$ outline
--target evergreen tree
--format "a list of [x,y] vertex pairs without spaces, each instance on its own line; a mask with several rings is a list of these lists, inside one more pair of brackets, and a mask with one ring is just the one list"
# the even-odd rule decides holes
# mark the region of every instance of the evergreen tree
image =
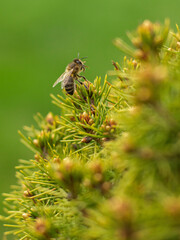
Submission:
[[[163,25],[145,20],[134,33],[127,33],[134,47],[128,45],[120,39],[115,39],[114,44],[128,55],[122,64],[113,62],[114,70],[110,72],[101,85],[101,79],[97,78],[93,83],[85,81],[82,85],[78,84],[74,95],[52,96],[53,101],[60,109],[60,114],[56,115],[50,113],[44,118],[39,114],[35,117],[39,127],[25,127],[27,137],[20,133],[23,143],[33,151],[34,155],[31,160],[20,160],[20,164],[17,168],[18,183],[12,187],[12,192],[6,195],[4,203],[7,215],[4,219],[12,229],[5,234],[14,234],[15,239],[33,239],[46,240],[50,239],[69,240],[87,239],[92,240],[123,240],[138,239],[175,240],[180,238],[180,199],[179,195],[180,147],[180,31],[178,27],[176,33],[170,31],[168,21]],[[109,83],[109,77],[113,76],[113,82]]]

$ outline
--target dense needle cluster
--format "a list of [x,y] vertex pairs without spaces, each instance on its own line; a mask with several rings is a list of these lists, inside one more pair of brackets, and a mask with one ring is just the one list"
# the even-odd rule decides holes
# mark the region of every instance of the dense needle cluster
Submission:
[[136,240],[153,239],[160,240],[171,239],[175,240],[180,238],[180,193],[179,188],[180,174],[180,111],[180,31],[178,27],[176,32],[170,31],[168,21],[163,25],[146,20],[133,32],[128,34],[133,46],[129,46],[122,39],[115,39],[114,44],[127,54],[122,63],[113,62],[114,70],[109,71],[109,76],[102,83],[100,78],[96,78],[92,83],[86,81],[82,84],[78,84],[74,95],[52,96],[53,103],[60,108],[60,113],[56,115],[50,113],[44,118],[39,114],[35,117],[39,127],[25,127],[26,135],[20,133],[23,143],[32,150],[34,154],[31,160],[21,160],[17,170],[18,183],[12,187],[12,192],[6,195],[4,203],[6,214],[3,220],[8,228],[6,235],[13,234],[15,239],[38,240],[82,240],[86,239],[93,240]]

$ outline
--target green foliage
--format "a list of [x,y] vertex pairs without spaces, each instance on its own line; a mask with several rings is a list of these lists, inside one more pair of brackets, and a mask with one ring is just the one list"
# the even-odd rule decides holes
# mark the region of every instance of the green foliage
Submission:
[[11,194],[5,194],[6,198],[4,203],[7,216],[3,220],[11,222],[5,225],[14,228],[5,234],[15,234],[17,239],[74,239],[106,240],[113,239],[121,240],[139,239],[155,239],[159,240],[170,239],[179,239],[180,235],[179,226],[180,217],[179,176],[180,166],[179,162],[180,154],[180,70],[180,32],[177,26],[177,33],[170,32],[167,20],[163,26],[157,23],[154,24],[146,20],[138,28],[134,33],[128,34],[134,47],[131,47],[118,38],[114,42],[116,46],[130,55],[130,59],[125,56],[123,64],[113,62],[114,70],[108,73],[114,78],[112,85],[105,79],[101,86],[100,78],[95,79],[94,83],[86,82],[82,85],[78,85],[74,95],[56,96],[52,96],[54,102],[61,110],[58,116],[49,113],[44,119],[39,113],[36,119],[40,129],[25,127],[28,135],[27,139],[21,132],[22,140],[35,154],[32,160],[20,160],[20,164],[17,168],[18,185],[13,186]]

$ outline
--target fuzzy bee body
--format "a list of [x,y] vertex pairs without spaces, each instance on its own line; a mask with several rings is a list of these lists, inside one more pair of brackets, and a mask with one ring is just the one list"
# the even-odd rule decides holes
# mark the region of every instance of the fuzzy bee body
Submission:
[[75,84],[74,80],[72,76],[68,77],[70,78],[65,79],[63,83],[62,84],[62,88],[64,88],[66,92],[70,95],[73,95],[74,93],[75,88]]
[[82,82],[77,79],[81,77],[85,79],[85,77],[77,75],[82,71],[84,71],[86,66],[84,64],[80,59],[74,59],[73,62],[72,62],[69,64],[67,66],[64,73],[57,79],[53,86],[54,88],[58,83],[62,82],[62,88],[64,88],[67,93],[67,94],[72,95],[74,94],[75,88],[75,82],[73,81],[77,80],[80,83],[82,84]]

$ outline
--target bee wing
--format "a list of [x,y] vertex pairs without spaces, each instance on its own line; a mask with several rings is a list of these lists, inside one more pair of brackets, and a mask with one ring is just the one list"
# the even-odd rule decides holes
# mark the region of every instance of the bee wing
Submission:
[[55,82],[53,85],[54,88],[58,83],[59,83],[63,81],[67,78],[69,78],[73,71],[73,69],[67,72],[64,72]]

